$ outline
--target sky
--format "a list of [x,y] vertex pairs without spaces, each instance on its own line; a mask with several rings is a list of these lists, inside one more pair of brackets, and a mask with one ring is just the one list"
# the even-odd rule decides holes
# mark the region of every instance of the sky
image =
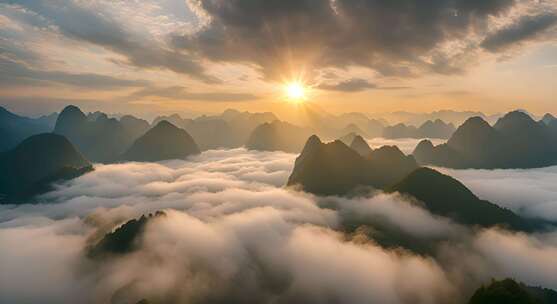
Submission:
[[555,77],[557,70],[557,0],[439,0],[432,1],[300,0],[125,0],[0,0],[0,105],[21,114],[37,115],[61,110],[66,104],[75,104],[87,111],[101,110],[110,113],[128,113],[150,117],[160,114],[179,113],[187,115],[222,112],[226,108],[254,111],[289,112],[301,105],[286,98],[285,87],[295,81],[304,87],[305,103],[314,104],[331,113],[353,112],[378,113],[397,111],[426,112],[444,109],[482,111],[489,114],[521,108],[537,114],[557,111]]

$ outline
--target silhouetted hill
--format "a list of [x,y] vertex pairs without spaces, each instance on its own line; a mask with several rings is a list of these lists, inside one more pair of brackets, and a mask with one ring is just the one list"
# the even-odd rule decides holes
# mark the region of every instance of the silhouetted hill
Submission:
[[391,126],[385,127],[383,131],[383,137],[386,138],[390,139],[407,138],[417,138],[419,137],[418,130],[416,127],[412,126],[408,126],[402,123],[401,123]]
[[49,133],[32,136],[25,140],[12,150],[0,154],[0,202],[16,203],[23,202],[32,196],[49,190],[49,185],[53,182],[60,180],[73,178],[92,170],[92,166],[74,147],[65,137]]
[[[402,160],[399,154],[391,148],[379,149],[367,158],[363,157],[339,140],[329,143],[322,143],[320,139],[315,135],[309,138],[302,152],[296,160],[294,169],[288,181],[288,186],[299,185],[307,192],[322,195],[344,195],[361,186],[370,186],[376,188],[383,188],[401,179],[418,167],[411,157],[403,156]],[[384,172],[387,166],[390,172]]]
[[89,159],[96,162],[111,162],[116,160],[130,145],[134,141],[139,130],[132,131],[126,128],[117,119],[109,118],[106,114],[98,112],[92,114],[87,117],[78,107],[72,106],[68,106],[59,115],[54,132],[65,136]]
[[164,212],[158,211],[154,214],[150,214],[147,216],[143,215],[138,219],[133,219],[116,228],[113,232],[108,233],[98,242],[89,248],[88,247],[87,255],[91,258],[97,258],[112,254],[124,254],[129,253],[137,249],[139,245],[138,242],[145,229],[147,223],[157,217],[167,216]]
[[349,146],[354,140],[357,136],[361,136],[356,133],[353,132],[349,133],[348,133],[337,139],[343,142],[345,144]]
[[451,123],[448,124],[438,119],[434,121],[429,120],[424,123],[418,128],[400,123],[393,126],[385,127],[383,133],[383,137],[391,139],[406,138],[434,138],[447,139],[454,133],[455,129],[454,125]]
[[451,123],[446,123],[439,119],[434,121],[428,120],[418,128],[418,133],[421,138],[433,138],[446,139],[450,138],[455,131],[455,126]]
[[150,124],[146,120],[140,119],[130,115],[125,115],[120,118],[120,122],[126,133],[128,137],[134,140],[145,134],[150,128]]
[[457,129],[449,141],[432,149],[424,143],[419,145],[413,153],[419,163],[458,168],[527,168],[548,166],[557,163],[557,133],[551,131],[551,127],[535,121],[525,113],[520,111],[513,111],[498,120],[493,128],[481,118],[475,117],[469,119]]
[[298,127],[288,123],[279,121],[275,121],[271,123],[265,123],[257,127],[252,133],[245,146],[249,149],[265,151],[280,151],[296,153],[301,151],[307,138],[311,135],[310,131],[306,129]]
[[548,125],[552,122],[557,120],[552,114],[548,113],[547,113],[541,118],[543,119],[539,120],[547,125]]
[[34,135],[42,133],[51,132],[53,128],[53,124],[52,120],[56,118],[56,114],[45,116],[35,119],[20,116],[10,112],[4,108],[0,106],[0,152],[11,149],[28,137]]
[[355,124],[351,123],[352,124],[349,124],[339,131],[338,134],[358,134],[366,138],[368,137],[367,132],[363,131],[360,127]]
[[358,136],[355,136],[350,145],[350,148],[359,153],[361,156],[366,157],[370,155],[373,151],[367,143],[361,136],[357,135]]
[[182,119],[179,115],[165,116],[156,118],[152,125],[154,125],[163,120],[167,120],[173,124],[185,130],[191,135],[202,150],[221,148],[237,148],[245,145],[254,129],[264,123],[270,123],[278,119],[274,114],[266,112],[262,113],[258,113],[242,112],[230,109],[225,111],[221,115],[213,116],[203,116],[193,119]]
[[504,225],[516,230],[530,230],[542,227],[533,222],[522,218],[518,216],[511,211],[500,207],[487,201],[481,200],[460,182],[452,177],[442,174],[430,168],[421,168],[414,171],[401,181],[388,190],[394,191],[409,195],[424,203],[426,209],[432,213],[451,218],[460,223],[468,225],[477,225],[486,227],[497,225]]
[[500,281],[492,281],[489,285],[480,287],[471,298],[468,303],[471,304],[557,304],[557,292],[551,290],[538,287],[532,287],[519,283],[512,279],[505,279]]
[[181,129],[166,121],[161,121],[154,127],[148,131],[142,136],[136,140],[128,150],[122,157],[123,160],[132,161],[154,162],[158,161],[174,159],[184,159],[188,156],[201,153],[198,147],[193,139],[185,130]]

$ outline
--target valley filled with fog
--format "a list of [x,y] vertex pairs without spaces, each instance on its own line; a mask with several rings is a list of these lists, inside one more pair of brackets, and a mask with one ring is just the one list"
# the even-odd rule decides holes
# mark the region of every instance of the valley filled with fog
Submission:
[[[298,154],[253,151],[239,148],[224,150],[209,150],[187,159],[148,163],[94,164],[94,171],[73,180],[57,184],[53,190],[38,197],[40,204],[0,205],[0,303],[57,303],[61,302],[136,303],[143,299],[166,302],[228,302],[322,303],[330,301],[344,303],[464,303],[477,287],[492,278],[512,277],[529,285],[557,289],[557,231],[529,233],[508,231],[502,228],[472,228],[430,213],[405,196],[378,192],[356,197],[318,196],[284,187]],[[471,170],[437,169],[459,179],[479,196],[526,216],[557,221],[557,193],[552,185],[557,175],[556,166],[542,169],[516,170]],[[105,234],[125,221],[162,210],[166,215],[149,220],[138,248],[129,254],[100,259],[90,258],[87,250]],[[378,243],[371,236],[381,237],[381,231],[374,232],[374,225],[410,236],[417,242],[436,243],[426,254]],[[344,223],[363,219],[367,227],[348,232]]]

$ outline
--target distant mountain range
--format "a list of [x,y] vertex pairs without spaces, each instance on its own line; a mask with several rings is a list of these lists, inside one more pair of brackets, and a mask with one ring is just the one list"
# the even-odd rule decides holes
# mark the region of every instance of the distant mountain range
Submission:
[[419,167],[412,156],[406,156],[396,147],[385,146],[375,150],[364,156],[339,140],[325,144],[316,136],[312,136],[308,140],[302,152],[295,161],[295,165],[287,184],[289,186],[301,187],[305,191],[319,195],[335,195],[340,196],[357,194],[366,187],[405,194],[417,199],[424,204],[424,208],[435,214],[447,217],[466,225],[487,227],[497,225],[503,225],[513,229],[527,231],[544,228],[544,223],[522,218],[508,210],[486,201],[481,200],[461,183],[451,177],[440,173],[432,169]]
[[409,138],[415,138],[419,139],[424,138],[432,138],[447,139],[451,137],[455,130],[455,126],[451,123],[446,123],[438,119],[434,121],[429,120],[424,123],[418,128],[410,125],[410,126],[401,123],[393,126],[385,127],[383,131],[383,137],[388,139]]
[[279,119],[273,114],[268,112],[264,113],[257,113],[241,112],[234,110],[226,110],[221,115],[215,116],[203,116],[193,119],[183,119],[178,115],[156,117],[153,123],[155,125],[162,120],[166,120],[179,127],[184,129],[191,135],[202,150],[221,148],[237,148],[245,145],[255,128],[265,123],[270,123]]
[[66,136],[89,160],[104,163],[117,161],[120,157],[139,135],[143,134],[148,129],[149,125],[145,121],[129,116],[123,119],[109,118],[105,113],[94,113],[87,116],[77,107],[73,106],[68,106],[59,115],[54,129],[54,133]]
[[308,129],[299,127],[286,122],[282,122],[277,120],[270,123],[265,123],[255,128],[251,134],[246,144],[247,149],[266,151],[281,151],[293,153],[298,153],[303,147],[307,139],[312,133],[312,131]]
[[487,169],[500,168],[533,168],[553,165],[557,164],[557,127],[555,120],[548,119],[538,122],[532,119],[528,114],[521,111],[515,111],[507,114],[501,118],[492,126],[480,117],[471,118],[458,128],[446,144],[434,146],[428,141],[422,141],[416,148],[413,154],[419,163],[454,168],[483,168]]
[[48,191],[51,183],[56,181],[74,178],[87,172],[93,170],[92,166],[65,137],[55,134],[45,133],[29,137],[13,149],[0,154],[0,203],[17,203],[26,201],[35,195]]
[[10,112],[4,108],[0,107],[0,152],[11,149],[28,137],[42,133],[51,132],[55,124],[57,118],[57,114],[53,114],[35,119],[20,116]]

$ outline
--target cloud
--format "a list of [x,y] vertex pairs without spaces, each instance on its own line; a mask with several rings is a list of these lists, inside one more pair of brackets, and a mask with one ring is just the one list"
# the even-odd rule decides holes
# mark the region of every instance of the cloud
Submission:
[[23,85],[28,84],[37,85],[60,84],[92,89],[113,89],[131,87],[138,87],[148,85],[148,81],[123,79],[110,76],[88,73],[72,73],[60,71],[49,71],[33,69],[28,67],[22,63],[18,63],[0,58],[0,67],[3,72],[0,76],[0,86],[9,87],[16,85]]
[[177,73],[186,74],[203,81],[210,83],[219,83],[219,79],[207,74],[202,64],[196,59],[183,52],[167,47],[164,43],[147,33],[140,33],[131,30],[124,26],[123,20],[116,20],[109,10],[103,11],[100,6],[93,3],[89,5],[71,0],[64,0],[48,1],[10,0],[3,3],[24,8],[37,15],[27,22],[35,22],[34,19],[38,19],[45,23],[44,30],[50,30],[55,29],[68,38],[97,45],[114,52],[124,57],[120,62],[138,67],[150,69],[154,68],[170,70]]
[[546,167],[548,168],[534,169],[498,170],[456,170],[441,168],[438,169],[456,178],[462,182],[481,198],[488,200],[508,208],[518,213],[528,217],[541,218],[557,222],[557,190],[554,186],[557,181],[557,167]]
[[545,13],[544,14],[529,16],[525,16],[521,18],[516,22],[493,33],[486,37],[481,44],[482,47],[489,51],[494,52],[499,51],[525,41],[530,40],[536,37],[541,33],[547,30],[557,24],[557,14]]
[[[32,302],[51,303],[88,301],[101,303],[114,302],[135,303],[143,298],[164,302],[187,303],[194,301],[280,303],[320,303],[332,301],[338,303],[464,303],[473,290],[493,277],[510,275],[525,282],[555,288],[555,269],[544,266],[557,249],[557,238],[554,233],[530,235],[512,233],[497,229],[475,231],[431,214],[397,195],[375,194],[360,198],[318,197],[282,187],[291,171],[296,155],[279,152],[262,152],[235,149],[208,151],[188,159],[155,163],[127,163],[97,166],[94,172],[57,186],[55,191],[42,196],[43,204],[0,207],[0,242],[5,245],[0,253],[0,302]],[[136,253],[95,261],[85,257],[85,246],[127,219],[163,209],[168,216],[149,221]],[[419,255],[405,249],[381,247],[372,228],[395,230],[439,248],[427,255]],[[345,224],[353,220],[366,224],[370,230],[350,230]],[[530,268],[523,266],[527,260]]]
[[358,92],[376,88],[378,87],[364,79],[358,79],[354,78],[334,84],[321,84],[318,88],[325,90],[335,91],[348,92]]
[[[514,6],[514,0],[489,1],[439,1],[427,3],[420,1],[409,1],[393,3],[389,1],[307,0],[289,0],[272,3],[261,3],[248,0],[204,0],[192,2],[198,11],[202,11],[210,21],[208,25],[193,35],[174,35],[174,45],[215,61],[248,62],[258,65],[267,79],[278,79],[297,76],[302,73],[310,74],[316,69],[334,67],[361,66],[371,68],[386,76],[412,76],[419,72],[430,72],[446,74],[462,72],[467,55],[475,50],[472,36],[485,34],[489,18],[498,17]],[[453,42],[450,51],[444,52],[442,45]]]
[[174,86],[172,87],[148,87],[135,92],[125,98],[129,100],[140,99],[147,97],[158,97],[177,100],[192,100],[203,101],[226,102],[231,102],[252,101],[260,98],[252,94],[244,93],[232,93],[228,92],[224,93],[212,92],[189,92],[186,87],[178,86]]

